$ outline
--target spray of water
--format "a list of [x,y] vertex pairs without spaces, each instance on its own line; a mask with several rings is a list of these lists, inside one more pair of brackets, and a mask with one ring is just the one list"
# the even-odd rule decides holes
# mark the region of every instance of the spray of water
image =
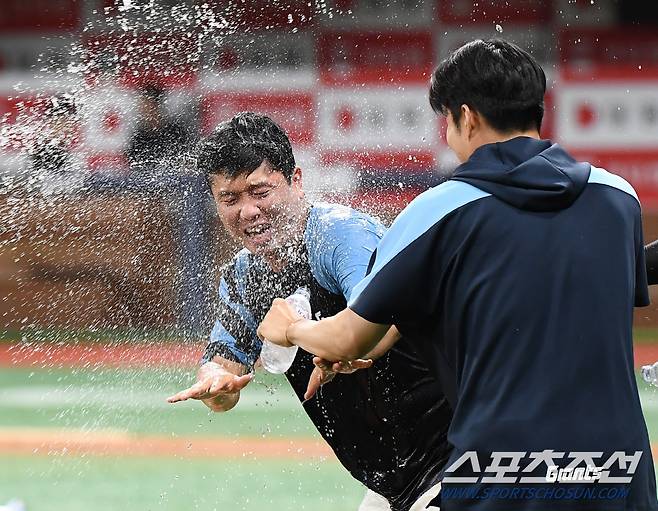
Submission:
[[[31,77],[15,84],[10,99],[16,108],[0,120],[0,147],[7,156],[0,178],[0,254],[20,267],[6,298],[13,304],[3,316],[19,341],[11,346],[9,356],[17,366],[32,365],[26,384],[5,398],[37,407],[38,422],[44,426],[78,430],[82,436],[97,431],[167,431],[172,409],[162,407],[162,397],[192,382],[197,353],[193,348],[183,354],[168,349],[183,338],[200,352],[212,323],[216,252],[225,260],[236,247],[215,226],[214,205],[193,167],[197,135],[229,115],[208,115],[216,88],[247,80],[252,88],[267,91],[268,83],[296,73],[298,67],[308,64],[308,42],[314,38],[307,28],[352,17],[351,12],[340,13],[321,0],[287,11],[281,21],[267,19],[273,12],[263,7],[262,17],[246,2],[185,3],[160,1],[121,0],[109,7],[89,14],[80,33],[66,47],[64,58],[53,61],[44,54]],[[126,159],[121,156],[130,134],[141,126],[146,87],[155,88],[167,117],[190,132],[184,146],[151,158],[148,154]],[[308,169],[311,199],[326,195],[347,183],[357,181],[350,168],[334,168],[331,175]],[[275,409],[287,405],[281,379],[260,378],[250,385],[266,396],[260,406]],[[192,416],[180,411],[185,432],[211,434],[220,422],[197,406]],[[279,422],[259,426],[260,434],[268,436],[282,427]],[[301,263],[299,252],[292,243],[286,256],[291,264]],[[341,210],[337,210],[325,222],[340,221]],[[109,352],[116,352],[119,359],[108,365]],[[161,294],[163,288],[179,289],[176,293]],[[369,200],[381,207],[375,192]],[[403,192],[405,184],[394,182],[395,188]],[[370,122],[381,122],[375,111]],[[163,365],[163,351],[170,357]],[[258,104],[242,109],[258,110]],[[390,211],[379,210],[390,219]]]

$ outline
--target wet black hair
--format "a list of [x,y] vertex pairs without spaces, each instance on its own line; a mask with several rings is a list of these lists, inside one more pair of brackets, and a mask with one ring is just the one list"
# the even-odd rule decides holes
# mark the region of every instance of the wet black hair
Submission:
[[443,115],[451,114],[457,126],[461,116],[461,105],[467,105],[484,117],[491,127],[500,132],[521,131],[535,128],[540,130],[544,112],[544,96],[546,89],[546,77],[540,65],[529,53],[512,43],[498,39],[476,40],[465,44],[440,63],[432,75],[429,94],[430,104],[434,111]]
[[266,115],[250,112],[243,112],[236,115],[231,119],[220,124],[212,134],[200,142],[197,159],[197,169],[209,179],[210,175],[217,174],[231,178],[244,173],[248,174],[254,171],[266,160],[273,170],[281,172],[290,184],[296,164],[289,139],[284,130]]

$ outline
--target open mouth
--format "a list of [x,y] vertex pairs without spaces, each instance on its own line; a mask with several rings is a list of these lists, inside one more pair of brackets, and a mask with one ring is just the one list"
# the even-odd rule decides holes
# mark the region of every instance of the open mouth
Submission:
[[262,224],[254,226],[248,228],[243,231],[248,238],[256,238],[262,235],[270,230],[271,226],[270,224]]

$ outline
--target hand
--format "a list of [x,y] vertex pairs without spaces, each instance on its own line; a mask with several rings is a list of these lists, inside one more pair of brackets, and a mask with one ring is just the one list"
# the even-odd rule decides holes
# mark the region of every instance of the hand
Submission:
[[307,389],[304,395],[304,401],[311,399],[316,393],[321,386],[327,383],[333,379],[336,373],[330,370],[321,367],[316,365],[311,374],[308,384]]
[[241,391],[253,378],[253,372],[242,376],[238,376],[227,371],[218,364],[212,362],[208,362],[199,370],[197,382],[188,388],[174,395],[167,398],[167,402],[174,403],[192,399],[200,400],[213,399],[219,396],[224,395],[234,394]]
[[313,397],[321,386],[331,381],[337,373],[350,374],[360,369],[365,369],[371,367],[373,363],[372,359],[357,359],[353,361],[342,361],[334,362],[323,359],[319,357],[314,357],[313,360],[315,367],[310,377],[304,399],[307,400]]
[[[343,361],[331,362],[318,357],[314,357],[313,361],[315,365],[321,364],[325,365],[329,364],[333,373],[350,374],[358,370],[370,368],[373,363],[373,359],[357,359],[349,361]],[[316,359],[318,359],[318,363],[316,363]]]
[[302,318],[290,306],[286,301],[280,298],[275,298],[271,307],[260,324],[257,330],[257,335],[261,340],[265,340],[284,347],[289,347],[293,345],[287,340],[286,331],[290,325]]

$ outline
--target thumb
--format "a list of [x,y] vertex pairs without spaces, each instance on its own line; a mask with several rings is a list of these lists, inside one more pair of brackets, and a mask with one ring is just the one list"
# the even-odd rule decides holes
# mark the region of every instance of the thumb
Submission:
[[250,373],[240,376],[235,376],[231,384],[232,390],[235,391],[239,391],[246,387],[253,379],[255,373]]

